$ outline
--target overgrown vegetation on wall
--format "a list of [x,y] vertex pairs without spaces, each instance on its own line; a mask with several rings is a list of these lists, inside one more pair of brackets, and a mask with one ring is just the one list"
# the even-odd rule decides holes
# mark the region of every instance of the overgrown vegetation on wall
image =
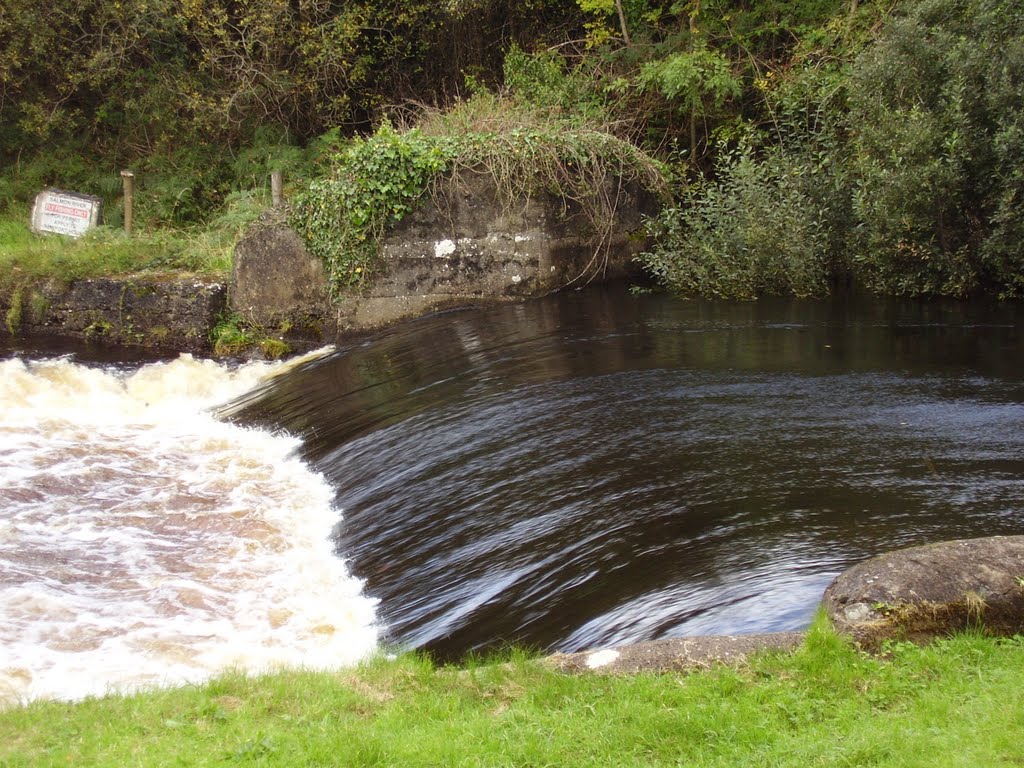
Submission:
[[[966,295],[980,290],[1015,298],[1024,291],[1021,171],[1024,154],[1024,10],[1012,0],[777,0],[761,3],[725,0],[449,0],[445,3],[305,0],[256,0],[243,4],[204,0],[87,0],[54,8],[22,0],[9,0],[0,10],[0,216],[20,216],[30,196],[47,184],[104,196],[108,224],[120,224],[118,170],[132,166],[138,177],[137,221],[145,228],[192,228],[211,218],[230,196],[265,187],[269,169],[284,169],[301,202],[297,222],[340,286],[359,282],[371,266],[372,243],[443,173],[476,163],[521,182],[534,175],[546,183],[583,157],[638,167],[638,158],[656,157],[673,179],[675,200],[651,226],[656,241],[646,258],[647,266],[675,291],[747,298],[766,293],[822,294],[848,280],[886,293]],[[560,182],[553,188],[586,198]]]
[[501,202],[511,210],[537,195],[553,195],[579,208],[598,242],[608,239],[626,186],[636,183],[654,193],[665,193],[667,185],[660,165],[632,144],[600,130],[578,126],[515,99],[502,99],[483,91],[448,113],[433,112],[421,117],[419,127],[400,132],[386,123],[368,138],[355,140],[325,160],[329,172],[309,184],[295,199],[292,222],[312,252],[324,260],[334,290],[358,286],[373,272],[381,239],[389,226],[403,219],[423,195],[437,194],[441,178],[457,189],[463,173],[484,174],[492,180]]

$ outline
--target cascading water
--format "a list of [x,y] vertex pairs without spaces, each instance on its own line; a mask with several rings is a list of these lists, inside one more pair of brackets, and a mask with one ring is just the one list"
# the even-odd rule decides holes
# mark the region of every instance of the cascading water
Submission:
[[235,369],[185,356],[128,370],[80,365],[65,358],[30,361],[15,358],[0,362],[0,703],[42,697],[76,698],[138,687],[200,680],[227,668],[261,670],[283,665],[321,667],[352,663],[375,648],[374,604],[334,552],[328,538],[339,517],[327,482],[294,456],[297,439],[216,421],[207,409],[245,391],[274,370],[265,363]]
[[[572,650],[681,635],[792,629],[806,626],[829,579],[854,561],[900,546],[968,536],[1024,533],[1024,314],[1017,306],[866,301],[715,303],[592,289],[525,303],[425,317],[331,354],[277,368],[255,363],[234,370],[190,358],[126,369],[87,367],[62,359],[0,361],[0,695],[76,697],[117,688],[201,679],[228,665],[257,670],[278,665],[333,666],[355,660],[383,642],[425,649],[446,660],[511,643],[543,650]],[[207,409],[234,397],[215,417]]]
[[869,300],[705,302],[600,290],[557,295],[536,302],[423,318],[350,350],[299,367],[230,406],[231,419],[287,430],[302,437],[301,454],[328,479],[344,512],[337,545],[375,598],[389,640],[451,659],[508,644],[567,651],[683,635],[789,630],[806,627],[829,580],[853,562],[893,548],[949,538],[1024,532],[1024,360],[1021,310],[1015,306]]

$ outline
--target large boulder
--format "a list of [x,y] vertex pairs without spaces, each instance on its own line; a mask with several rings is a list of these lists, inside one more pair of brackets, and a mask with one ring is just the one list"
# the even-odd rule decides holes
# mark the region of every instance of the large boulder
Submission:
[[999,536],[979,539],[949,541],[895,551],[870,559],[851,568],[835,579],[824,594],[823,605],[837,630],[852,637],[865,650],[877,650],[885,640],[894,639],[922,642],[938,636],[973,627],[994,635],[1010,636],[1024,632],[1024,536]]

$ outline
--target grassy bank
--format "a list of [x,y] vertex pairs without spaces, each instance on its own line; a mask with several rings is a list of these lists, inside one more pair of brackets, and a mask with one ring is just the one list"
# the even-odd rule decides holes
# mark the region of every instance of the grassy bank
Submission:
[[233,195],[217,215],[204,224],[185,228],[164,227],[144,229],[130,237],[118,228],[100,227],[78,239],[49,235],[35,235],[29,229],[27,212],[21,217],[9,211],[0,219],[0,290],[8,294],[19,285],[51,280],[67,283],[78,279],[148,273],[194,274],[215,279],[225,279],[230,271],[234,246],[246,228],[270,203],[264,192],[246,192]]
[[1016,766],[1024,762],[1024,639],[997,640],[961,635],[924,649],[898,644],[885,660],[862,656],[827,630],[815,629],[798,653],[759,657],[740,670],[721,668],[691,675],[565,676],[526,659],[459,670],[435,667],[414,657],[375,661],[355,670],[324,674],[292,672],[254,679],[232,674],[205,685],[73,704],[38,703],[0,713],[0,766],[313,766],[318,765],[373,766],[683,766],[877,766]]

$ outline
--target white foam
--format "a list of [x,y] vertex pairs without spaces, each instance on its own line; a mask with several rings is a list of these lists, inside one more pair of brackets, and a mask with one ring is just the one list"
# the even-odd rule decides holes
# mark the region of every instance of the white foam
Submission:
[[143,686],[202,680],[229,666],[256,671],[281,666],[330,667],[353,663],[376,648],[374,605],[334,552],[328,536],[340,516],[327,483],[295,457],[296,440],[216,421],[207,409],[247,390],[274,369],[270,363],[251,364],[232,371],[215,363],[184,356],[172,362],[146,366],[131,374],[84,367],[65,360],[0,362],[0,662],[0,701],[43,697],[74,698]]

